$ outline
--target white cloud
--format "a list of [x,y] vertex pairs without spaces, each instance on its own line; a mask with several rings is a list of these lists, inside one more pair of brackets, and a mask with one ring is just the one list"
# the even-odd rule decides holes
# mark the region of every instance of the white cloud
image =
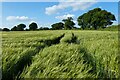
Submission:
[[[77,2],[73,0],[70,2],[59,2],[59,4],[58,5],[54,5],[50,7],[48,7],[45,9],[45,13],[49,15],[53,14],[58,13],[59,10],[63,10],[68,8],[72,8],[73,11],[82,10],[84,10],[90,7],[97,2],[95,1],[97,0],[90,0],[95,2]],[[83,1],[85,0],[80,0]]]
[[32,19],[26,16],[9,16],[5,19],[8,21],[27,21],[32,20]]
[[65,14],[67,15],[58,16],[54,17],[57,19],[61,19],[59,20],[66,19],[69,17],[75,17],[75,15],[71,14]]

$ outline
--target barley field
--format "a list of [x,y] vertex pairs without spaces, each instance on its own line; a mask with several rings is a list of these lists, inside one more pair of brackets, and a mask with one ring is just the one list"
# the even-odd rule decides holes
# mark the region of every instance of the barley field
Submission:
[[87,30],[83,31],[79,30],[55,30],[53,31],[50,30],[46,31],[32,31],[12,32],[3,32],[2,35],[2,78],[8,80],[8,79],[33,78],[69,78],[67,79],[74,78],[118,78],[120,77],[119,64],[120,64],[118,56],[119,55],[118,50],[118,31],[91,31]]

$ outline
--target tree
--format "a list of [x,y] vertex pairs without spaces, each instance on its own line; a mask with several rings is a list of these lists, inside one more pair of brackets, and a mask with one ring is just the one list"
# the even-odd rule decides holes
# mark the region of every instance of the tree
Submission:
[[64,28],[64,24],[61,22],[57,23],[50,25],[52,26],[52,30],[59,30]]
[[25,29],[25,31],[29,31],[29,29]]
[[11,31],[7,28],[3,28],[2,31]]
[[78,20],[78,25],[81,26],[82,29],[91,28],[91,27],[95,29],[101,28],[105,28],[107,26],[112,24],[113,22],[112,21],[116,20],[114,15],[112,13],[105,11],[107,10],[101,10],[100,8],[96,8],[92,10],[91,10],[86,13],[85,13],[82,15],[78,17],[77,22]]
[[37,24],[33,22],[33,23],[30,24],[29,27],[30,30],[36,30],[38,28]]
[[2,28],[0,28],[0,31],[2,31]]
[[39,30],[43,30],[43,27],[40,27]]
[[24,28],[27,26],[24,24],[20,24],[16,26],[15,25],[12,29],[11,27],[11,31],[24,31]]
[[40,27],[39,30],[49,30],[49,28],[47,27]]
[[49,28],[47,27],[43,27],[43,30],[49,30]]
[[102,10],[98,12],[97,12],[93,17],[91,21],[91,23],[94,29],[102,28],[106,28],[106,26],[111,25],[112,25],[113,22],[112,21],[116,20],[114,15],[111,13],[106,11],[106,10]]
[[73,22],[73,18],[71,17],[69,17],[66,19],[61,20],[64,22],[64,29],[72,29],[74,27],[75,23]]
[[85,15],[81,15],[80,17],[79,15],[77,22],[78,20],[78,25],[81,26],[82,29],[84,30],[86,26],[85,25],[83,17]]
[[17,31],[17,27],[15,25],[12,29],[11,27],[11,31]]
[[17,26],[17,31],[24,31],[24,28],[27,26],[24,24],[20,24],[18,25]]

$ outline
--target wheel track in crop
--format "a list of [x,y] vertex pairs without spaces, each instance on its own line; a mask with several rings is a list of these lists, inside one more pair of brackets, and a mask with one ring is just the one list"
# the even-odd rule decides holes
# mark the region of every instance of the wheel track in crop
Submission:
[[[98,62],[96,61],[98,61],[95,57],[95,56],[90,55],[93,54],[89,52],[87,48],[82,45],[80,47],[79,53],[81,54],[85,54],[83,55],[84,63],[91,66],[92,67],[90,71],[88,73],[97,75],[99,78],[103,77],[104,78],[108,78],[108,74],[105,70],[104,72],[104,68],[101,63]],[[53,40],[49,40],[41,41],[39,42],[44,42],[46,45],[47,46],[49,47],[56,44],[59,44],[61,39],[65,37],[64,36],[67,34],[63,34],[63,35]],[[80,41],[79,41],[77,36],[73,33],[71,33],[72,37],[72,39],[65,43],[72,44],[76,44],[80,45]],[[40,46],[36,47],[39,49],[37,49],[38,51],[36,52],[39,52],[41,47]],[[98,69],[97,64],[99,63],[100,67]],[[29,66],[31,63],[28,63]],[[46,46],[42,47],[42,50],[44,47]],[[100,71],[99,73],[97,72]]]
[[[84,63],[89,65],[93,68],[88,72],[92,74],[93,72],[93,74],[97,74],[98,73],[97,66],[96,67],[97,63],[96,61],[97,61],[95,57],[94,59],[95,56],[90,55],[93,54],[89,52],[86,47],[85,47],[81,45],[80,48],[79,53],[82,54],[83,54]],[[78,38],[74,33],[70,33],[72,34],[72,39],[69,40],[65,43],[72,44],[78,44],[79,46],[80,42],[77,38]],[[108,77],[106,72],[105,71],[101,71],[103,72],[100,72],[98,76],[100,77],[104,76],[106,79]],[[101,63],[99,63],[100,67],[100,69],[103,69],[103,67]],[[81,41],[81,43],[82,43],[82,42]]]
[[[62,34],[62,35],[53,39],[43,40],[38,42],[43,42],[44,44],[44,45],[36,47],[36,49],[35,50],[31,52],[31,51],[26,52],[28,53],[24,53],[26,54],[22,56],[17,63],[12,66],[9,67],[12,67],[8,70],[6,71],[8,72],[3,72],[3,76],[2,79],[7,80],[14,80],[14,79],[18,80],[21,78],[19,77],[22,72],[24,69],[25,68],[27,67],[25,66],[30,66],[32,63],[32,57],[33,57],[41,50],[46,47],[53,46],[51,45],[59,44],[61,39],[62,38],[63,38],[65,34]],[[15,71],[10,71],[13,70]],[[28,56],[29,55],[31,56]]]
[[[101,61],[99,61],[95,55],[90,55],[92,54],[96,54],[94,53],[90,53],[86,47],[81,46],[79,52],[79,53],[83,54],[84,63],[90,65],[92,67],[90,71],[88,73],[94,74],[99,78],[109,78],[110,77],[108,73],[109,72],[105,70],[103,65],[102,65]],[[99,66],[98,67],[98,65],[99,65]]]
[[76,34],[75,36],[73,32],[72,34],[72,38],[71,43],[79,44],[79,40],[78,42],[77,37]]
[[[106,71],[103,70],[104,68],[100,62],[97,62],[98,60],[96,59],[95,55],[93,56],[91,55],[92,53],[90,53],[87,48],[81,45],[80,50],[79,52],[85,55],[83,55],[84,63],[85,63],[92,66],[92,69],[88,72],[92,74],[93,73],[93,74],[98,74],[98,77],[104,77],[104,78],[108,78],[108,73]],[[70,42],[68,42],[70,45],[71,43],[78,44],[79,46],[80,42],[83,43],[77,39],[77,36],[76,35],[74,35],[74,33],[72,33],[72,40]],[[97,64],[99,63],[100,67],[99,68],[97,67]],[[98,69],[101,69],[99,71],[101,71],[101,72],[99,72],[99,74],[98,74]],[[95,54],[95,53],[94,53]],[[102,70],[102,71],[101,71]]]
[[[17,63],[18,64],[14,64],[12,67],[12,69],[16,69],[18,71],[13,71],[13,73],[9,73],[9,71],[4,74],[3,75],[3,79],[8,80],[15,80],[13,79],[19,80],[20,78],[21,73],[22,73],[24,68],[26,68],[26,66],[30,66],[32,63],[32,57],[34,57],[38,52],[46,47],[49,47],[53,45],[59,44],[61,39],[65,37],[63,36],[67,34],[64,34],[60,36],[53,39],[43,40],[38,41],[38,42],[42,42],[46,45],[41,46],[37,46],[35,50],[35,51],[30,52],[29,50],[26,54],[21,57]],[[85,60],[84,63],[87,63],[89,66],[89,64],[93,67],[92,70],[88,71],[91,73],[95,73],[96,72],[96,68],[95,64],[96,66],[95,61],[96,61],[93,57],[92,55],[91,57],[91,55],[86,48],[82,47],[80,49],[80,53],[84,54],[83,59]],[[72,39],[68,42],[66,43],[71,44],[79,44],[79,40],[78,42],[77,37],[74,33],[71,33],[72,37]],[[29,57],[27,56],[30,55]],[[7,73],[9,74],[6,74]]]
[[78,38],[75,34],[74,36],[74,33],[67,33],[64,38],[61,39],[61,43],[64,43],[73,44],[71,43],[75,44],[79,44],[80,42],[79,43]]

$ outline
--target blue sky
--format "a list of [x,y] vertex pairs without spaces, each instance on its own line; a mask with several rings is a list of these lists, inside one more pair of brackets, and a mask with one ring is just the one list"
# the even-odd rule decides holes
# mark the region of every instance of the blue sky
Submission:
[[[63,2],[3,2],[2,5],[2,25],[0,25],[0,26],[9,28],[9,29],[18,24],[23,23],[27,25],[27,27],[28,29],[28,25],[32,22],[36,22],[39,26],[40,27],[51,27],[50,25],[57,22],[61,22],[62,19],[67,17],[71,17],[70,16],[74,18],[74,22],[77,24],[77,17],[86,12],[97,7],[101,7],[99,8],[104,9],[112,13],[116,16],[117,21],[113,23],[116,24],[117,24],[118,20],[117,17],[118,19],[118,3],[116,2],[87,2],[89,3],[83,2],[78,2],[74,3],[66,2],[67,3]],[[77,26],[79,25],[75,25]]]

